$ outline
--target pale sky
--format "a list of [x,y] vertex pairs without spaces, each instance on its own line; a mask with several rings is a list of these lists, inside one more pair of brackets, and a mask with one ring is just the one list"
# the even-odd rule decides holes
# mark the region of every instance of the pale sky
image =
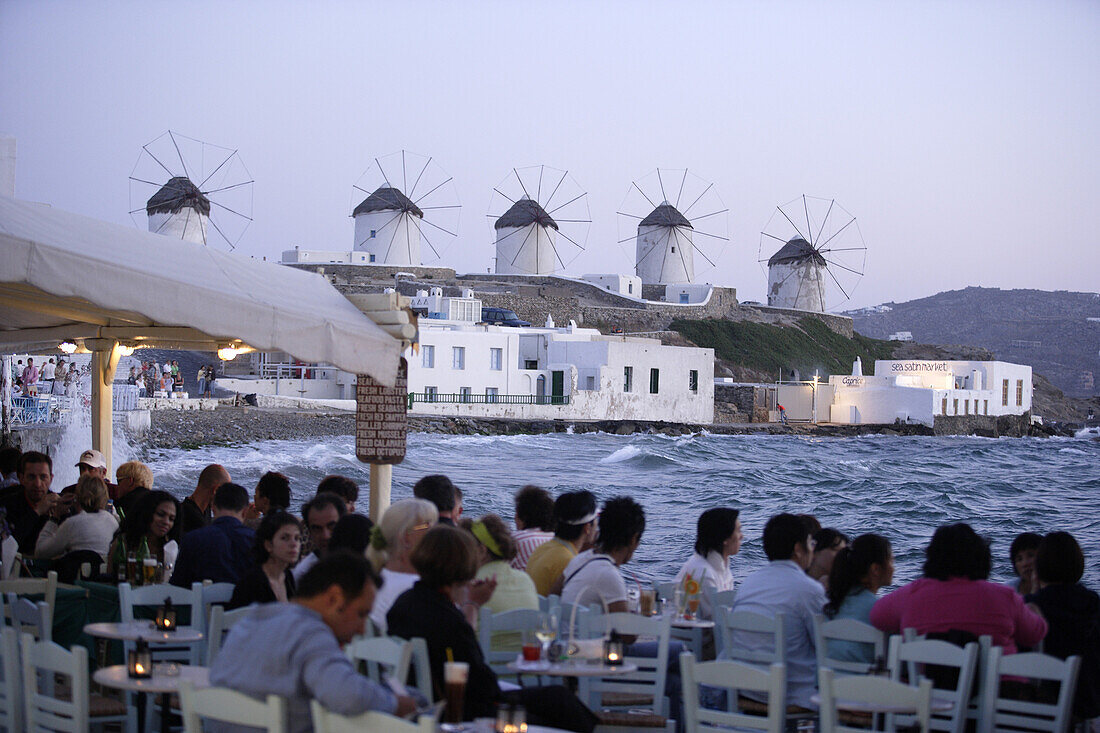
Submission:
[[847,307],[906,300],[968,285],[1096,291],[1100,264],[1100,3],[1091,0],[1019,2],[564,2],[47,2],[0,0],[0,132],[18,138],[16,196],[132,227],[128,178],[143,145],[169,130],[237,150],[253,178],[253,222],[238,244],[238,253],[277,260],[284,248],[350,249],[352,187],[375,158],[403,149],[430,155],[453,177],[462,207],[459,236],[440,263],[464,272],[485,271],[494,253],[487,216],[493,188],[512,168],[542,164],[568,170],[587,194],[592,221],[585,249],[564,274],[632,271],[634,251],[619,246],[617,211],[632,184],[658,168],[685,168],[714,184],[729,211],[728,242],[716,267],[698,279],[736,288],[742,300],[764,300],[766,278],[757,263],[761,231],[777,206],[804,194],[835,199],[856,216],[868,249],[866,272]]

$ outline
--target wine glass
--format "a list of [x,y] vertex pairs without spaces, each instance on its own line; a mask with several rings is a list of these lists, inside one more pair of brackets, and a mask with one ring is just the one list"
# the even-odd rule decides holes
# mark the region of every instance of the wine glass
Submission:
[[560,609],[553,609],[547,612],[540,612],[537,619],[535,633],[536,637],[542,644],[542,654],[544,659],[548,659],[548,654],[549,646],[556,638],[558,631],[560,616]]

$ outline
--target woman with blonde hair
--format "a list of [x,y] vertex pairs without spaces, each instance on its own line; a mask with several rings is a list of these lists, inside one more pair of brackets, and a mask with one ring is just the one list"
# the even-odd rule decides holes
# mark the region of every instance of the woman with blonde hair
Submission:
[[383,578],[383,586],[377,591],[370,617],[382,634],[387,630],[386,615],[395,600],[420,578],[410,560],[411,554],[425,534],[438,520],[438,511],[435,505],[426,500],[412,498],[396,502],[387,508],[378,524],[371,530],[371,540],[366,553],[368,559]]
[[86,472],[79,480],[75,492],[75,500],[81,511],[71,516],[60,525],[52,518],[42,529],[35,548],[35,557],[46,559],[58,557],[74,551],[85,550],[91,551],[105,558],[113,536],[118,528],[118,522],[110,512],[105,511],[108,497],[106,484],[100,477]]

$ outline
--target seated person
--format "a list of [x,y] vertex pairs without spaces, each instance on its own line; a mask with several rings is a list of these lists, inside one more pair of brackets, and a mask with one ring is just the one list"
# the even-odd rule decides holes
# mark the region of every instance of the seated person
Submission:
[[1050,627],[1044,641],[1044,653],[1064,659],[1073,654],[1081,657],[1073,709],[1074,718],[1088,720],[1100,717],[1100,596],[1080,583],[1085,568],[1085,558],[1079,545],[1071,534],[1064,532],[1054,532],[1043,537],[1037,549],[1035,567],[1039,590],[1027,599],[1039,608]]
[[553,518],[554,500],[546,490],[533,485],[526,485],[517,492],[514,497],[516,531],[512,535],[517,549],[515,556],[510,562],[511,566],[518,570],[525,570],[527,562],[536,548],[553,537],[554,522]]
[[317,495],[303,506],[301,511],[312,552],[302,558],[293,571],[298,581],[327,551],[329,541],[339,519],[347,513],[346,504],[343,498],[330,492],[324,492]]
[[[475,577],[479,580],[493,580],[496,584],[493,594],[484,606],[495,614],[513,610],[539,610],[539,601],[533,582],[528,574],[511,566],[517,546],[503,519],[495,514],[489,514],[476,521],[463,518],[459,523],[460,527],[471,532],[478,543],[478,570]],[[522,645],[522,634],[518,632],[493,633],[492,646],[494,650],[512,649],[518,653]]]
[[1015,577],[1006,583],[1024,596],[1037,592],[1039,589],[1036,583],[1035,574],[1035,562],[1038,548],[1043,538],[1040,534],[1032,532],[1024,532],[1017,535],[1010,546],[1009,557]]
[[[433,684],[437,698],[444,698],[443,664],[449,658],[469,665],[464,706],[464,718],[495,717],[497,706],[502,703],[525,705],[530,723],[589,733],[596,725],[596,718],[563,686],[531,687],[505,693],[500,689],[495,673],[485,662],[477,635],[463,611],[470,617],[475,617],[479,606],[491,596],[494,586],[493,582],[477,581],[467,589],[476,574],[477,542],[469,532],[439,524],[428,531],[413,552],[411,560],[420,577],[413,587],[399,597],[387,615],[388,633],[407,639],[424,638],[427,644]],[[462,603],[463,612],[455,604]]]
[[[824,608],[824,616],[829,619],[852,619],[869,624],[871,610],[876,600],[876,591],[892,582],[894,571],[894,558],[889,541],[880,535],[870,533],[859,536],[849,545],[838,552],[832,564],[827,590],[828,601]],[[871,664],[875,662],[873,645],[848,641],[829,641],[828,646],[828,656],[833,659]]]
[[836,554],[848,545],[848,537],[835,528],[823,528],[813,534],[814,544],[813,560],[807,574],[822,584],[828,590],[829,576]]
[[[743,536],[738,510],[730,508],[713,508],[702,512],[697,523],[697,533],[693,556],[686,561],[674,580],[682,589],[685,578],[689,575],[700,584],[702,590],[709,588],[715,592],[734,590],[734,581],[729,566],[730,557],[739,552]],[[699,618],[712,619],[716,616],[706,593],[701,593]]]
[[[300,580],[297,596],[290,602],[257,605],[234,625],[210,670],[210,684],[229,688],[263,701],[268,694],[280,695],[287,703],[290,733],[313,731],[309,703],[317,699],[327,710],[348,716],[374,710],[403,716],[416,709],[412,697],[397,697],[388,689],[359,674],[341,647],[363,631],[379,580],[365,558],[341,551],[318,561]],[[249,731],[248,727],[222,725],[221,731]]]
[[526,571],[531,577],[539,594],[545,597],[555,592],[560,594],[563,570],[578,553],[591,547],[596,537],[596,527],[597,507],[595,495],[590,491],[582,491],[562,493],[554,503],[554,518],[555,530],[554,537],[534,550],[527,562]]
[[107,504],[107,487],[105,481],[98,476],[89,473],[82,476],[78,482],[75,493],[75,501],[80,510],[61,524],[52,519],[46,523],[39,535],[36,546],[35,557],[45,559],[60,557],[74,551],[89,551],[99,555],[101,563],[105,559],[113,537],[118,528],[118,522],[112,514],[105,509]]
[[108,552],[108,574],[121,580],[125,580],[127,555],[138,551],[144,541],[150,552],[150,556],[154,557],[169,570],[175,565],[178,551],[178,527],[176,521],[179,504],[171,494],[162,490],[153,490],[141,498],[121,523]]
[[412,498],[395,502],[387,508],[378,524],[372,529],[370,545],[366,554],[383,579],[383,587],[376,596],[370,619],[382,634],[387,633],[386,615],[396,599],[411,587],[420,578],[410,560],[411,554],[425,534],[437,522],[438,512],[434,504],[426,500]]
[[296,588],[291,568],[299,559],[301,540],[301,523],[296,517],[282,510],[266,514],[257,530],[252,552],[255,565],[237,582],[227,608],[232,609],[259,603],[286,602],[294,597]]
[[334,474],[324,477],[318,484],[316,494],[331,493],[341,497],[345,502],[347,513],[355,513],[359,490],[358,485],[351,479],[341,475]]
[[248,504],[248,493],[243,487],[232,483],[224,483],[216,489],[213,500],[214,520],[210,525],[187,533],[183,538],[176,568],[171,577],[171,584],[187,588],[194,582],[209,580],[214,583],[224,582],[236,584],[253,566],[252,547],[255,541],[255,532],[243,524],[243,513]]

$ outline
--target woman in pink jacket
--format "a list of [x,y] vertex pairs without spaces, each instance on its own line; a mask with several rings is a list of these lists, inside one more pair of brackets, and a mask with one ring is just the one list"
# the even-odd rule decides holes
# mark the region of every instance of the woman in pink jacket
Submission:
[[988,542],[965,523],[938,527],[927,549],[923,577],[904,586],[877,601],[871,610],[870,621],[876,628],[889,633],[899,633],[906,628],[913,628],[920,634],[945,634],[949,632],[966,632],[975,636],[991,635],[993,644],[1004,647],[1005,653],[1015,653],[1019,647],[1033,647],[1046,636],[1047,622],[1024,604],[1023,598],[1010,587],[988,581],[991,559]]

